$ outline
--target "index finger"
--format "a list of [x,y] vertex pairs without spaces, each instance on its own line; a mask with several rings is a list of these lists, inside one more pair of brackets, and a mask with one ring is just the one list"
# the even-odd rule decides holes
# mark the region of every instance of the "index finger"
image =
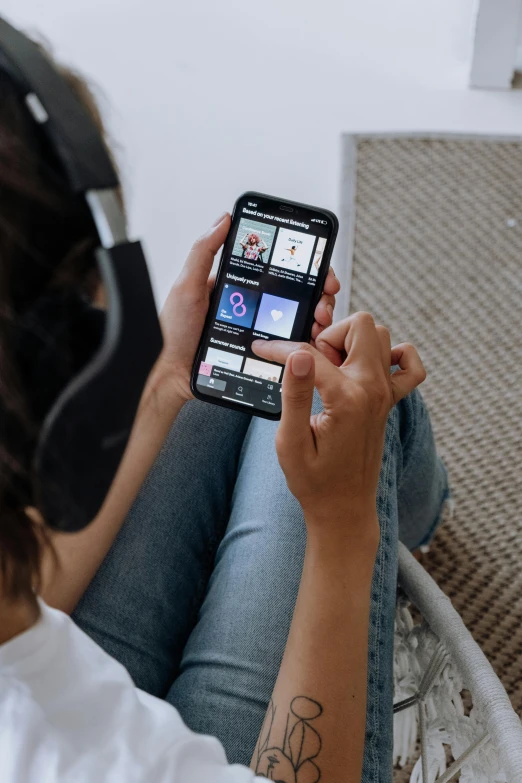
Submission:
[[205,285],[210,274],[215,256],[218,251],[223,244],[230,228],[231,219],[229,214],[225,213],[207,232],[194,243],[185,262],[181,274],[182,278],[189,279],[196,285]]
[[298,350],[311,352],[315,359],[315,372],[316,386],[324,399],[324,391],[328,397],[329,391],[334,392],[340,382],[342,377],[337,368],[312,346],[306,343],[301,343],[284,340],[258,340],[253,341],[251,346],[254,353],[260,357],[269,361],[273,361],[279,364],[285,364],[291,354]]
[[262,358],[281,364],[285,364],[289,356],[297,350],[306,350],[310,348],[308,344],[283,340],[271,340],[257,339],[253,341],[251,346],[254,353]]

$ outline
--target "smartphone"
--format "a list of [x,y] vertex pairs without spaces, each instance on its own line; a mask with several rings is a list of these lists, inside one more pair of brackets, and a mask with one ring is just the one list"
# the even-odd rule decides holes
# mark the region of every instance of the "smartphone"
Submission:
[[338,229],[338,219],[328,210],[249,191],[238,199],[233,210],[231,228],[223,247],[216,282],[191,377],[191,388],[195,398],[273,420],[280,419],[283,366],[263,360],[253,353],[251,346],[254,339],[309,341],[316,306],[321,296]]

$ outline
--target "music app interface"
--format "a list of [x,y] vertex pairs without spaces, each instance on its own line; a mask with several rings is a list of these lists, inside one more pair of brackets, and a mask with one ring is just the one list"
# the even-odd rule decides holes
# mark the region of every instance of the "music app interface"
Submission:
[[204,394],[219,397],[245,407],[275,414],[281,412],[281,383],[283,367],[258,358],[250,348],[254,339],[302,340],[327,241],[332,229],[330,218],[322,213],[300,207],[298,212],[281,208],[278,202],[255,196],[247,196],[239,202],[232,229],[224,250],[223,263],[197,377],[197,389]]

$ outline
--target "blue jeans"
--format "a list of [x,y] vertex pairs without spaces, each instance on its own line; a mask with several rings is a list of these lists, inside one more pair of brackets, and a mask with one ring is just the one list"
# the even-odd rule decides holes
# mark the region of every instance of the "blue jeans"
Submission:
[[[191,402],[182,410],[117,539],[74,614],[75,621],[108,652],[126,666],[137,686],[174,704],[191,729],[219,737],[231,762],[249,764],[283,655],[301,575],[305,543],[305,528],[300,506],[288,490],[273,447],[276,424],[200,402]],[[419,393],[414,393],[395,408],[389,416],[378,494],[381,539],[375,566],[371,599],[367,721],[363,781],[389,783],[392,779],[392,672],[398,536],[412,549],[431,539],[448,492],[445,469],[436,455],[429,418]]]

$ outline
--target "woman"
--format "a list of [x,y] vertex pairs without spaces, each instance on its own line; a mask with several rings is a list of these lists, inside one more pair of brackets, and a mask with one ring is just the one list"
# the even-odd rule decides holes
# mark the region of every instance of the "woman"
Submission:
[[[363,312],[332,326],[332,310],[339,285],[331,271],[316,313],[312,346],[275,341],[254,346],[259,357],[286,364],[281,426],[191,401],[189,373],[208,306],[211,263],[231,226],[225,213],[194,246],[161,314],[165,347],[146,385],[127,451],[100,514],[83,533],[67,536],[49,533],[33,504],[33,457],[41,423],[60,390],[88,359],[99,339],[103,300],[92,254],[98,238],[84,202],[68,195],[58,166],[5,74],[0,70],[0,775],[2,782],[125,780],[241,783],[262,778],[289,782],[391,780],[391,668],[398,529],[411,548],[430,539],[447,492],[445,473],[435,454],[429,420],[419,396],[410,394],[425,377],[416,349],[406,343],[391,349],[388,331]],[[98,116],[82,81],[63,72],[83,102]],[[222,741],[194,734],[186,726]]]
[[250,233],[243,238],[240,243],[243,250],[243,257],[249,260],[256,261],[268,248],[265,242],[255,233]]

